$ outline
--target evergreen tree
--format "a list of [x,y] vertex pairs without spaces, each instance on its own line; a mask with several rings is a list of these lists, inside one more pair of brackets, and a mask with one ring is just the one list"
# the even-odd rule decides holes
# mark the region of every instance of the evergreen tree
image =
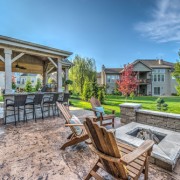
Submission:
[[98,86],[96,77],[95,75],[92,83],[92,96],[96,98],[98,98]]
[[35,86],[36,91],[38,91],[42,86],[41,81],[38,77],[37,82]]
[[25,85],[25,91],[28,92],[32,92],[33,86],[32,88],[32,84],[30,78],[28,78]]
[[90,99],[92,94],[92,90],[91,83],[90,84],[88,80],[86,80],[84,85],[83,90],[82,99],[86,101],[88,101]]
[[105,99],[105,87],[103,86],[101,87],[99,87],[98,93],[98,97],[99,101],[103,104]]

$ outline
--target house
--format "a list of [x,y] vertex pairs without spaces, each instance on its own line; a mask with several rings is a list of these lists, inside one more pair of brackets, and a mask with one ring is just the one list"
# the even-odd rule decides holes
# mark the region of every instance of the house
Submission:
[[97,74],[97,83],[100,85],[105,85],[106,87],[106,93],[110,94],[114,91],[116,83],[116,81],[120,79],[120,72],[124,69],[122,68],[106,68],[103,64],[102,69],[102,71],[101,72]]
[[[156,60],[158,59],[148,59],[150,60],[144,59],[137,59],[132,63],[133,65],[133,71],[137,72],[137,79],[139,80],[139,84],[136,93],[139,95],[145,95],[160,96],[158,95],[165,96],[169,96],[173,94],[176,94],[176,88],[175,90],[176,81],[171,75],[174,69],[174,63],[168,62],[162,59]],[[111,94],[115,88],[116,84],[116,81],[120,79],[123,68],[107,68],[103,65],[100,80],[99,79],[101,86],[102,84],[106,85],[106,93]]]
[[17,78],[16,79],[16,86],[20,88],[25,88],[25,87],[27,80],[30,80],[32,84],[32,85],[34,88],[37,83],[38,79],[42,82],[42,76],[39,74],[32,74],[28,73],[24,73],[22,74]]

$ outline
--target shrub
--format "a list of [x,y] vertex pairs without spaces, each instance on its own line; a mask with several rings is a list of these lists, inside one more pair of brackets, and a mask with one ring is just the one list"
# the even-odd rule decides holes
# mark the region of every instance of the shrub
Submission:
[[32,86],[31,80],[29,79],[27,79],[25,87],[25,91],[28,92],[32,92],[33,87]]
[[104,103],[105,95],[105,88],[103,87],[99,87],[98,93],[98,97],[99,101],[103,104]]
[[38,77],[37,82],[35,86],[35,90],[38,91],[42,86],[40,79]]
[[82,99],[86,101],[87,101],[91,98],[92,92],[91,84],[86,80],[84,85],[83,90]]
[[132,101],[135,96],[134,92],[132,92],[131,91],[130,96],[132,99]]
[[164,99],[160,98],[159,97],[156,101],[157,105],[157,109],[161,111],[165,111],[168,110],[168,104],[165,103]]

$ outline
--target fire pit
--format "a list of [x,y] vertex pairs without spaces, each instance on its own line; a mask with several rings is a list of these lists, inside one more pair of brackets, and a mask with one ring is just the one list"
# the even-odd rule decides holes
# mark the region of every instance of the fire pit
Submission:
[[157,131],[153,131],[150,129],[146,129],[138,127],[139,128],[136,128],[131,132],[126,133],[132,136],[136,137],[143,140],[149,140],[147,139],[153,140],[155,144],[159,144],[161,140],[163,140],[166,135],[166,134],[155,132]]
[[[153,150],[151,156],[151,162],[165,169],[172,171],[175,166],[177,161],[180,156],[180,133],[160,128],[147,125],[134,122],[132,122],[128,124],[116,129],[115,134],[117,140],[122,141],[133,146],[137,147],[141,145],[144,141],[144,139],[156,139],[157,143],[153,146]],[[146,135],[143,134],[145,133]]]

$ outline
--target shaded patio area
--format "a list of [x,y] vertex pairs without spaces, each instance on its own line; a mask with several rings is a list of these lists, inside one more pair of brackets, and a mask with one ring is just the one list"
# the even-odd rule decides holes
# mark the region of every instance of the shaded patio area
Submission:
[[[70,132],[70,129],[64,127],[64,121],[61,116],[54,118],[49,118],[44,120],[37,120],[37,124],[32,120],[27,123],[19,122],[16,128],[13,123],[5,126],[0,125],[0,179],[36,179],[40,180],[51,179],[55,180],[58,179],[64,180],[65,179],[75,180],[84,178],[97,160],[97,156],[92,152],[84,142],[77,145],[68,148],[64,151],[59,149],[65,141]],[[149,174],[149,179],[154,180],[154,179],[159,180],[161,179],[166,180],[176,180],[180,179],[180,162],[178,162],[176,167],[173,173],[171,173],[154,165],[150,165]],[[91,111],[84,110],[76,108],[71,108],[72,113],[76,115],[81,119],[88,115],[92,115]],[[120,119],[116,117],[116,122],[115,127],[120,127]],[[104,173],[105,179],[111,179],[113,178],[106,174],[103,171],[99,173]],[[140,178],[143,179],[143,176]]]

